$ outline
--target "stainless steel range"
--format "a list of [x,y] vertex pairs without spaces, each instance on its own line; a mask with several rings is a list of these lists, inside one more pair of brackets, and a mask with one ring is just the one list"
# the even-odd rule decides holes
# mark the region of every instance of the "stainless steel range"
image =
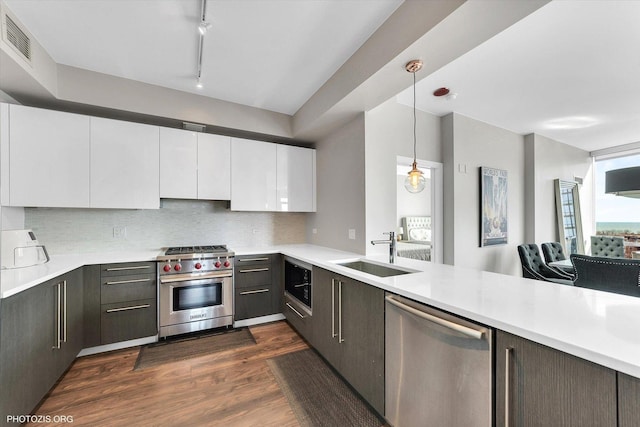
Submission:
[[233,252],[223,245],[209,246],[176,247],[166,248],[164,255],[158,256],[159,310],[159,337],[163,337],[217,327],[233,325]]

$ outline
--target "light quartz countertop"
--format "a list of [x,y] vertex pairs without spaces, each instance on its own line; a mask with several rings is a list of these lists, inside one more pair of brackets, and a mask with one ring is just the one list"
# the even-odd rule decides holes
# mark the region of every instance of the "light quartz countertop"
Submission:
[[[397,259],[396,266],[416,273],[382,278],[337,265],[338,262],[360,259],[384,263],[388,260],[383,256],[365,256],[312,245],[302,244],[266,247],[232,248],[237,255],[279,253],[400,295],[519,336],[630,375],[640,378],[640,337],[636,331],[640,321],[640,298],[609,293],[458,267],[402,258]],[[103,263],[154,260],[161,250],[135,252],[52,256],[50,263],[24,269],[2,271],[2,298],[6,297],[84,265]]]

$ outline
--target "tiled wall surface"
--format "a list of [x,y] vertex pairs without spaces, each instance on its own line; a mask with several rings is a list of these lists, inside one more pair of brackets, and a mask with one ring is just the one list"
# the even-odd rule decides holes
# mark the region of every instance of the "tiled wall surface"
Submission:
[[[226,244],[231,248],[299,243],[305,243],[306,213],[233,212],[228,209],[227,202],[172,200],[164,199],[159,210],[66,209],[50,208],[25,208],[25,227],[33,230],[38,239],[51,254],[121,250],[156,249],[167,246]],[[114,237],[114,227],[126,227],[126,236]]]

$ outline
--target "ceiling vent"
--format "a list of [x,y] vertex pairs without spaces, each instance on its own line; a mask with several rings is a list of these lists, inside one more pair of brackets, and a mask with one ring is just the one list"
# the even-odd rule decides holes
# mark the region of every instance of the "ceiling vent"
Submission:
[[13,46],[18,53],[30,64],[31,62],[31,40],[27,34],[6,14],[3,14],[4,26],[3,37],[7,43]]

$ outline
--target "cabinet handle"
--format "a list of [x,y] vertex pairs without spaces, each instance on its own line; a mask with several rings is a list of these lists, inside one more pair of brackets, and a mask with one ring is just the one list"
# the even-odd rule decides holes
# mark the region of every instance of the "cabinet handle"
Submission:
[[105,282],[105,285],[115,285],[131,283],[136,283],[147,282],[153,280],[150,278],[144,278],[142,279],[135,279],[127,280],[115,281],[111,281]]
[[343,343],[345,341],[342,336],[342,286],[343,282],[342,281],[338,281],[338,341],[339,343]]
[[146,266],[135,266],[123,267],[119,267],[107,268],[106,271],[124,271],[133,270],[148,269],[152,267],[148,265],[144,265]]
[[261,257],[259,258],[248,258],[238,259],[239,262],[252,262],[263,261],[267,261],[270,259],[267,257]]
[[484,338],[484,332],[441,318],[414,308],[394,299],[391,295],[387,295],[385,300],[401,309],[421,318],[427,320],[463,334],[469,337],[481,340]]
[[61,347],[61,292],[61,288],[60,283],[55,285],[57,289],[57,308],[55,313],[56,319],[55,318],[56,330],[56,334],[55,345],[51,348],[56,349],[60,349]]
[[332,278],[331,282],[332,288],[331,290],[332,294],[331,315],[331,317],[332,338],[335,338],[337,335],[335,331],[335,284],[336,280]]
[[261,289],[257,290],[240,292],[240,295],[247,295],[260,293],[269,292],[269,289]]
[[245,273],[260,272],[269,271],[269,268],[267,267],[263,268],[249,269],[242,270],[239,270],[240,273]]
[[510,384],[511,358],[513,350],[510,346],[505,349],[505,404],[504,414],[505,418],[505,427],[509,427],[510,423]]
[[288,302],[284,304],[297,314],[300,318],[304,319],[305,317],[290,304]]
[[303,284],[299,284],[292,286],[295,288],[297,288],[306,287],[310,285],[309,283],[301,283]]
[[141,305],[133,306],[119,308],[111,309],[106,310],[106,313],[111,313],[125,311],[148,308],[150,307],[150,304],[145,304]]
[[67,282],[65,279],[62,283],[63,289],[63,327],[62,342],[66,343],[67,341]]

